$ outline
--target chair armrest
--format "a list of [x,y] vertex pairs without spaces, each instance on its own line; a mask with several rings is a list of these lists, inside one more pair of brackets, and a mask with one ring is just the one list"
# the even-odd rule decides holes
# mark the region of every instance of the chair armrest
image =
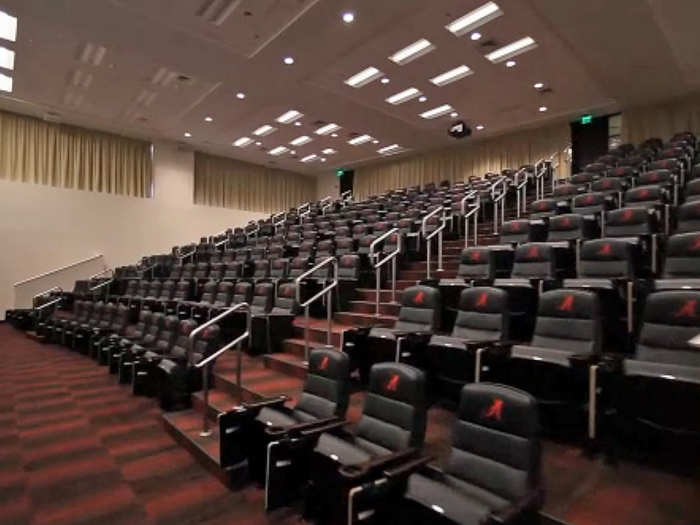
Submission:
[[569,361],[572,368],[581,368],[590,366],[598,363],[600,359],[600,355],[593,353],[582,353],[580,354],[573,354],[569,356]]
[[390,480],[404,479],[422,467],[436,459],[432,456],[423,456],[412,460],[410,460],[397,466],[384,471],[384,475]]
[[617,374],[622,372],[623,370],[624,361],[626,356],[619,354],[612,354],[608,353],[600,356],[599,369],[604,372],[611,374],[615,373]]
[[491,513],[488,520],[489,524],[506,524],[513,523],[525,512],[529,510],[535,510],[541,505],[542,497],[542,491],[538,489],[529,492],[520,499],[514,502],[509,506],[502,509],[500,511]]
[[313,429],[318,426],[322,426],[324,427],[330,424],[344,421],[336,416],[329,418],[313,421],[287,427],[278,427],[274,426],[266,428],[265,433],[272,438],[279,439],[285,436],[289,436],[292,437],[299,434],[304,431]]
[[400,451],[384,456],[374,458],[364,463],[353,465],[345,465],[338,470],[341,477],[348,481],[352,481],[363,477],[374,471],[381,469],[389,468],[393,465],[399,462],[411,459],[420,451],[415,448],[411,448]]
[[312,438],[318,435],[340,429],[350,424],[350,421],[341,420],[335,422],[304,430],[299,433],[301,437],[308,438]]
[[273,397],[251,402],[245,403],[241,406],[245,409],[250,410],[258,410],[267,407],[273,407],[277,405],[283,405],[289,400],[288,396],[284,395]]

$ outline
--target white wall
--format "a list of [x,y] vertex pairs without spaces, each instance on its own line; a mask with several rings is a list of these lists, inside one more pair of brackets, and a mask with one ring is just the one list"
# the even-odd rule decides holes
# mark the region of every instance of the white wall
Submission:
[[340,196],[340,178],[334,174],[324,174],[318,176],[316,185],[317,193],[317,198],[320,199],[324,198],[329,195],[335,198]]
[[[0,314],[2,319],[5,310],[15,305],[13,283],[99,253],[104,254],[106,264],[113,267],[137,262],[143,255],[170,252],[172,246],[197,241],[201,236],[217,233],[229,227],[245,224],[249,220],[267,217],[265,213],[193,205],[194,155],[189,151],[179,151],[173,143],[156,143],[154,158],[154,199],[143,199],[0,180]],[[43,279],[49,287],[60,277]],[[86,268],[86,276],[94,273],[92,268]]]

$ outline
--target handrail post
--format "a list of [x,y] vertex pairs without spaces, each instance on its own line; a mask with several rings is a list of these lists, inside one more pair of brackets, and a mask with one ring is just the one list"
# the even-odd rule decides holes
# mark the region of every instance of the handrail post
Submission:
[[379,317],[380,313],[380,291],[381,271],[381,267],[375,265],[375,279],[376,283],[375,304],[375,317]]
[[[327,341],[332,341],[332,294],[330,293],[338,284],[338,260],[334,257],[328,257],[317,265],[298,276],[295,280],[296,290],[296,299],[298,304],[304,308],[305,316],[304,334],[305,346],[305,362],[309,363],[309,335],[310,305],[320,297],[327,295],[329,304],[327,308],[328,318],[328,330]],[[333,263],[333,282],[324,288],[314,296],[301,303],[300,290],[302,280],[315,272],[328,265]]]

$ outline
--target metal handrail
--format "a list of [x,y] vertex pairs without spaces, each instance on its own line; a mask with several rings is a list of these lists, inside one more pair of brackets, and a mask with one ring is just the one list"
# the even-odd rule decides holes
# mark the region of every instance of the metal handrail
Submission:
[[158,265],[158,263],[156,263],[152,265],[142,269],[141,270],[142,273],[149,272],[150,270],[151,274],[150,278],[153,279],[153,271]]
[[[442,232],[446,225],[444,213],[444,206],[438,206],[437,208],[424,216],[421,225],[421,232],[426,242],[426,279],[430,278],[431,246],[431,239],[437,235],[438,235],[438,272],[443,272],[442,263]],[[428,219],[437,214],[442,212],[441,225],[429,234],[427,236],[425,230]]]
[[376,282],[375,316],[379,317],[380,298],[381,267],[390,260],[392,261],[392,295],[391,302],[396,303],[396,273],[397,275],[396,259],[402,249],[401,242],[401,238],[398,228],[392,228],[373,241],[370,245],[369,250],[369,256],[370,260],[375,259],[379,256],[375,251],[375,247],[386,238],[397,234],[397,248],[393,252],[389,254],[380,261],[372,263],[375,270]]
[[[329,257],[300,275],[295,279],[297,304],[305,309],[305,324],[304,329],[305,351],[305,360],[308,364],[309,358],[309,308],[312,303],[325,294],[327,294],[327,319],[328,323],[327,334],[327,345],[331,347],[332,339],[332,302],[331,291],[338,286],[338,261],[336,257]],[[333,277],[332,282],[302,304],[300,295],[301,289],[300,283],[303,279],[329,264],[333,264]]]
[[300,224],[303,224],[304,220],[304,218],[308,216],[311,212],[310,208],[303,212],[299,213],[299,218]]
[[[522,168],[515,173],[516,195],[516,216],[519,218],[521,214],[526,212],[526,200],[527,202],[526,188],[529,178],[527,173],[527,169]],[[519,176],[521,172],[524,172],[523,182],[519,182]]]
[[462,198],[460,203],[461,213],[463,216],[466,212],[466,202],[470,199],[475,195],[479,196],[477,190],[471,190]]
[[261,227],[257,224],[256,223],[254,229],[245,232],[247,240],[248,238],[255,236],[253,237],[257,238],[260,228]]
[[311,203],[309,202],[305,202],[297,208],[297,214],[301,215],[302,211],[302,208],[304,208],[303,212],[304,211],[310,210]]
[[332,202],[332,197],[329,195],[319,201],[319,205],[323,206],[325,204],[323,203]]
[[102,253],[95,255],[61,267],[42,273],[14,283],[13,286],[16,287],[27,283],[59,272],[90,261],[104,256]]
[[500,206],[501,226],[504,222],[505,216],[505,199],[508,192],[504,191],[493,199],[494,209],[494,234],[498,234],[498,215],[499,203],[501,203]]
[[272,216],[271,220],[274,228],[275,234],[277,234],[278,228],[286,222],[287,218],[287,212],[281,212],[277,214]]
[[225,246],[229,243],[229,239],[227,236],[227,238],[220,241],[214,244],[214,248],[218,248],[223,245]]
[[179,261],[181,265],[185,258],[193,257],[196,253],[196,249],[193,249],[192,251],[185,254],[179,255],[177,256],[179,260]]
[[59,303],[63,301],[63,297],[59,297],[59,298],[43,304],[38,307],[34,308],[37,312],[40,312],[46,308],[55,304]]
[[115,271],[111,268],[105,268],[105,269],[95,274],[91,275],[88,279],[89,280],[91,280],[100,276],[106,273]]
[[333,202],[329,202],[322,206],[321,211],[322,215],[326,216],[326,210],[332,207],[333,206]]
[[469,247],[468,246],[469,232],[469,221],[470,217],[474,216],[474,246],[478,245],[478,213],[480,209],[480,203],[477,197],[477,203],[472,206],[472,210],[464,214],[465,228],[465,248]]
[[63,292],[63,289],[59,286],[55,286],[40,292],[36,294],[32,297],[32,306],[34,303],[35,299],[50,292],[55,291]]
[[352,190],[346,190],[345,192],[341,193],[341,195],[340,196],[343,201],[351,200],[352,198]]
[[[250,334],[251,325],[250,304],[243,302],[235,305],[193,330],[188,337],[188,362],[196,368],[201,368],[208,364],[226,351],[238,344],[237,360],[236,383],[239,391],[241,387],[241,374],[242,358],[240,345]],[[246,322],[246,331],[210,356],[197,363],[193,363],[194,351],[194,342],[197,335],[210,326],[216,323],[244,307],[247,313]],[[202,437],[209,437],[212,433],[210,429],[207,414],[209,387],[209,374],[207,369],[203,373],[203,384],[204,400],[203,423],[202,430],[199,435]]]
[[[114,279],[112,278],[88,289],[89,292],[93,292],[98,289],[102,288],[108,285],[111,285],[114,281]],[[105,293],[105,298],[107,298],[109,288],[108,287]]]

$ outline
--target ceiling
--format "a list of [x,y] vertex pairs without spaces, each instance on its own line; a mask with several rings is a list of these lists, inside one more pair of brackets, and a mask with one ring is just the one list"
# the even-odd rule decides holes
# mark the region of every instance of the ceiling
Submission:
[[[696,21],[700,18],[700,3],[677,0],[592,0],[581,2],[554,0],[496,0],[504,14],[477,29],[483,38],[473,42],[468,34],[457,38],[444,27],[487,0],[49,0],[0,0],[0,9],[19,18],[17,42],[4,44],[16,51],[13,93],[0,96],[0,108],[150,140],[172,139],[199,150],[308,174],[328,173],[339,167],[352,167],[381,158],[378,149],[395,143],[413,152],[445,147],[455,142],[445,131],[454,120],[449,115],[427,121],[417,115],[442,104],[451,104],[468,126],[485,125],[469,140],[591,112],[607,112],[700,89],[700,55],[697,51]],[[516,67],[490,63],[483,55],[527,35],[535,39],[538,47],[516,57]],[[402,66],[386,58],[422,37],[434,44],[435,50]],[[349,87],[344,80],[370,66],[378,67],[391,82],[376,80],[360,88]],[[464,63],[475,73],[443,87],[432,85],[429,79]],[[233,147],[231,143],[267,123],[279,129],[260,139],[262,146]],[[421,90],[428,100],[414,99],[394,107],[384,99],[411,86]],[[300,126],[275,123],[276,118],[292,108],[303,113]],[[330,121],[341,126],[337,137],[314,135],[314,130]],[[377,141],[354,146],[347,143],[354,133],[372,135]],[[297,153],[272,156],[267,151],[282,144]],[[290,141],[305,134],[314,140],[300,147],[289,146]],[[328,159],[325,163],[299,161],[309,153]],[[356,20],[348,25],[340,16],[351,10]],[[533,89],[534,82],[544,82],[546,90]],[[338,150],[334,155],[321,154],[326,147]],[[286,56],[295,58],[293,66],[282,63]]]

